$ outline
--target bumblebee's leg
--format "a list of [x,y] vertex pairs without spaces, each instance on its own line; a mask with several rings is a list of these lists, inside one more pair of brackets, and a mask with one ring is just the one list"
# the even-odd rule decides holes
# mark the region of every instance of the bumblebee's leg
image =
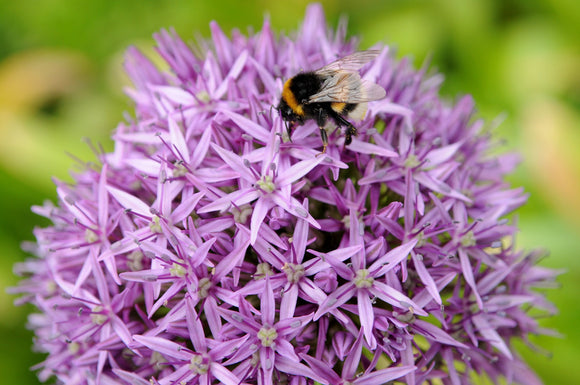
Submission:
[[322,127],[319,126],[321,138],[322,139],[323,147],[322,151],[316,156],[320,155],[325,154],[327,149],[328,143],[328,139],[326,130]]
[[319,108],[318,111],[318,115],[317,120],[323,145],[323,149],[322,149],[321,153],[317,154],[320,155],[325,154],[327,149],[328,143],[328,138],[326,130],[324,128],[327,118],[327,114],[324,110],[323,108]]
[[351,144],[352,140],[352,136],[356,136],[357,135],[357,131],[355,127],[351,124],[350,123],[347,127],[345,135],[345,145],[347,145]]
[[345,145],[349,145],[352,141],[352,137],[357,135],[357,129],[347,120],[341,115],[338,113],[334,112],[333,117],[337,124],[341,125],[346,127],[345,136]]
[[288,137],[288,139],[291,143],[292,142],[291,135],[291,125],[287,122],[289,121],[285,121],[286,129]]

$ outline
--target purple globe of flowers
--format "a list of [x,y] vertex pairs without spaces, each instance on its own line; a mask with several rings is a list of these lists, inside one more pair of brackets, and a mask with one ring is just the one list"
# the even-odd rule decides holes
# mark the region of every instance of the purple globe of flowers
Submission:
[[366,117],[357,126],[359,135],[346,147],[340,130],[328,126],[329,142],[326,154],[319,156],[322,145],[315,121],[294,129],[290,139],[276,108],[284,80],[302,70],[313,70],[357,50],[356,40],[345,40],[345,24],[330,32],[319,4],[308,7],[302,28],[294,37],[275,37],[267,21],[260,32],[247,37],[234,30],[230,39],[213,23],[212,38],[192,49],[170,31],[156,35],[158,51],[170,69],[163,73],[134,47],[127,52],[126,69],[136,87],[127,91],[135,103],[135,117],[116,127],[114,152],[101,155],[99,167],[89,167],[75,176],[75,185],[56,182],[60,204],[33,208],[35,212],[52,220],[53,226],[36,230],[35,258],[16,267],[26,277],[15,291],[40,310],[28,322],[36,334],[35,346],[49,356],[36,367],[42,382],[54,377],[62,384],[337,384],[376,385],[394,382],[409,384],[469,384],[477,372],[496,382],[541,383],[513,349],[512,342],[542,331],[536,320],[539,311],[553,313],[551,305],[533,288],[552,282],[556,272],[535,265],[541,252],[523,253],[514,249],[512,240],[518,228],[505,216],[527,201],[522,189],[511,189],[504,179],[517,162],[513,155],[491,156],[494,144],[480,119],[475,121],[473,100],[467,95],[451,106],[437,95],[442,77],[412,70],[407,62],[394,60],[387,47],[375,46],[382,53],[362,68],[360,76],[385,88],[386,98],[370,103]]

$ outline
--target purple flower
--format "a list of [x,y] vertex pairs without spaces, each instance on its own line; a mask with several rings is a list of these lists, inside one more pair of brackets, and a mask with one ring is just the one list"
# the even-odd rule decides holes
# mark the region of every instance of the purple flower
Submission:
[[345,384],[376,385],[398,380],[408,384],[441,383],[454,385],[471,383],[472,372],[485,373],[494,382],[540,383],[512,348],[513,341],[542,331],[535,318],[542,311],[551,314],[556,310],[533,288],[551,283],[557,273],[535,265],[542,252],[520,253],[512,243],[518,228],[508,215],[527,200],[522,189],[511,189],[504,179],[517,163],[513,155],[491,156],[494,146],[481,121],[474,118],[473,100],[467,95],[452,105],[439,99],[440,76],[413,70],[406,61],[395,61],[387,48],[377,44],[378,57],[361,69],[361,77],[385,88],[386,98],[369,103],[367,115],[357,126],[359,135],[344,148],[344,136],[332,126],[327,127],[329,142],[326,154],[319,156],[322,145],[316,124],[310,121],[288,133],[276,109],[284,80],[302,70],[315,69],[357,50],[356,40],[345,40],[345,24],[329,32],[320,5],[311,5],[296,37],[274,36],[267,20],[260,32],[247,37],[235,31],[229,39],[214,22],[211,39],[198,42],[201,54],[195,54],[173,31],[156,34],[158,52],[171,69],[163,73],[135,48],[128,49],[126,67],[135,87],[126,91],[135,103],[135,117],[119,125],[114,134],[115,150],[101,155],[100,165],[75,174],[76,184],[56,183],[60,204],[34,208],[35,212],[51,220],[54,225],[34,231],[38,242],[31,249],[37,257],[15,267],[25,278],[14,292],[39,309],[28,321],[36,335],[35,346],[48,356],[37,368],[42,382],[54,377],[65,384]]

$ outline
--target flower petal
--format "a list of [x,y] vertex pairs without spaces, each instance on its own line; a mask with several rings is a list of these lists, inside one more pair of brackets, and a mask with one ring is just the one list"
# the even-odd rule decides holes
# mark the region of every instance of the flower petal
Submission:
[[417,368],[414,366],[400,366],[398,367],[392,367],[378,370],[365,375],[353,381],[353,385],[379,385],[388,383],[394,380],[404,376],[414,371]]
[[140,344],[147,347],[168,357],[184,361],[189,361],[191,357],[191,353],[187,352],[185,347],[174,342],[160,337],[141,335],[134,335],[132,338]]
[[373,335],[374,319],[374,313],[372,304],[370,299],[366,291],[362,290],[357,290],[357,304],[359,313],[359,317],[362,331],[367,342],[371,349],[376,349],[376,340]]
[[417,237],[416,239],[411,240],[406,243],[399,246],[391,250],[381,257],[376,260],[368,269],[375,277],[383,276],[387,272],[397,266],[401,262],[406,259],[413,248],[414,248],[418,241]]
[[107,186],[108,191],[119,204],[126,209],[141,215],[145,217],[151,217],[150,206],[145,203],[137,197],[122,190],[120,190],[111,186]]
[[418,315],[424,316],[428,315],[422,308],[406,296],[400,292],[381,282],[375,280],[372,287],[369,290],[375,295],[379,298],[388,303],[398,308],[404,309],[412,312]]

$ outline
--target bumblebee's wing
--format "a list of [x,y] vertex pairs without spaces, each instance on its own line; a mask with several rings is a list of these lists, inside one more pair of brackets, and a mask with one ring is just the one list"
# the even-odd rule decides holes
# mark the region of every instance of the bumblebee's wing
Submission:
[[313,95],[308,99],[308,103],[329,102],[361,103],[381,99],[385,97],[386,93],[384,88],[367,80],[361,79],[360,75],[356,72],[335,71],[332,75],[327,76],[319,92]]
[[337,71],[352,72],[356,72],[363,66],[374,59],[380,54],[381,50],[368,50],[364,51],[356,52],[352,54],[339,59],[315,71],[314,72],[324,76],[331,75]]

